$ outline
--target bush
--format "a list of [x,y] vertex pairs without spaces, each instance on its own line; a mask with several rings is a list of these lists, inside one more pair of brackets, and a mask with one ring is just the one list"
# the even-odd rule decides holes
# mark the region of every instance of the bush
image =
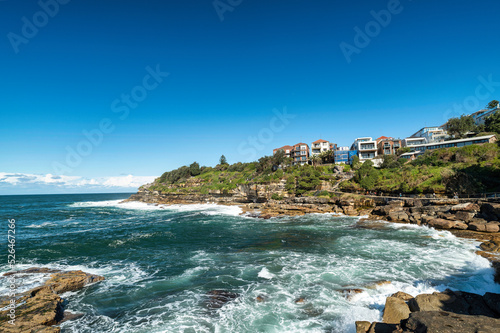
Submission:
[[276,200],[282,200],[283,198],[282,196],[276,193],[273,193],[271,197],[271,199]]
[[191,176],[196,176],[200,174],[201,172],[199,164],[197,162],[193,162],[189,167]]

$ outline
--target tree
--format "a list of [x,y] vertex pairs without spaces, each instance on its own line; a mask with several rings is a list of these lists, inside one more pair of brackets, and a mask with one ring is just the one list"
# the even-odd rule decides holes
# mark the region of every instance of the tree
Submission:
[[373,167],[374,163],[370,160],[366,160],[357,171],[355,175],[354,180],[362,187],[367,190],[373,190],[377,181],[379,177],[380,172]]
[[398,156],[394,155],[383,155],[382,159],[383,161],[381,165],[380,164],[380,168],[384,169],[385,168],[389,169],[394,168],[398,168],[402,166],[404,164],[405,160],[402,158],[398,158]]
[[351,165],[354,170],[358,170],[361,166],[361,164],[358,156],[354,156],[352,159],[352,161]]
[[497,100],[493,100],[491,101],[487,104],[486,108],[490,109],[494,109],[498,107],[500,102]]
[[314,155],[310,156],[309,160],[311,161],[313,166],[314,166],[318,165],[321,161],[321,157],[318,155]]
[[476,128],[473,117],[469,115],[463,115],[458,118],[450,118],[447,123],[448,133],[456,138],[462,138],[469,132],[475,131]]
[[201,172],[199,164],[197,162],[193,162],[189,167],[191,176],[196,176],[200,174]]
[[223,155],[221,155],[219,162],[220,165],[227,165],[228,163],[226,157]]
[[273,156],[273,163],[278,166],[283,164],[286,158],[285,153],[283,149],[279,149]]
[[322,160],[322,163],[333,163],[334,159],[334,151],[332,150],[326,150],[328,151],[321,152],[319,155],[319,156]]
[[498,134],[500,134],[500,112],[496,112],[486,118],[485,123],[485,131],[488,132],[494,132]]
[[396,152],[396,155],[398,156],[402,156],[400,155],[407,153],[411,151],[411,148],[409,147],[403,147],[399,148]]

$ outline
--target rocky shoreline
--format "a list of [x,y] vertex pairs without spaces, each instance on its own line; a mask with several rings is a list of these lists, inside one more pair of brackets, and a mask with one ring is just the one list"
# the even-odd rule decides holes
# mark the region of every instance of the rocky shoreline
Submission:
[[[328,197],[285,197],[281,200],[272,200],[269,187],[263,192],[241,189],[225,195],[217,194],[202,195],[190,193],[171,193],[165,194],[149,191],[145,187],[125,201],[138,201],[150,204],[194,204],[213,203],[225,205],[239,205],[247,216],[266,219],[274,217],[302,215],[312,213],[333,213],[362,217],[361,222],[387,221],[397,223],[406,223],[427,226],[442,230],[448,230],[458,237],[475,239],[483,242],[476,253],[490,260],[495,271],[495,282],[500,284],[500,203],[477,199],[417,198],[398,198],[378,197],[336,193]],[[399,292],[387,298],[382,323],[356,322],[357,333],[448,332],[452,333],[479,332],[499,332],[500,322],[500,294],[487,293],[483,296],[464,292],[448,290],[442,293],[426,294],[413,296]]]
[[[21,294],[17,295],[12,299],[9,297],[4,297],[0,298],[0,309],[7,309],[0,311],[0,331],[13,333],[18,332],[59,333],[61,329],[56,326],[64,321],[81,318],[84,314],[76,314],[65,311],[66,300],[59,296],[66,292],[77,291],[89,285],[104,280],[104,277],[83,272],[84,271],[64,271],[35,267],[24,270],[6,273],[2,275],[6,278],[17,278],[28,275],[34,275],[51,274],[48,280],[42,285]],[[15,300],[15,311],[13,311],[12,304],[12,300]]]

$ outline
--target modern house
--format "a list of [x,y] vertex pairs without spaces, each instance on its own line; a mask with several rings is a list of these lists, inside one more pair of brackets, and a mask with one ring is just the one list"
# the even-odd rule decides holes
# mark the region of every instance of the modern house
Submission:
[[307,144],[303,143],[299,143],[295,145],[294,144],[293,149],[291,154],[292,160],[292,164],[295,165],[303,165],[307,163],[309,156],[309,147]]
[[425,138],[429,144],[430,143],[441,142],[449,138],[449,136],[443,125],[443,126],[425,127],[421,129],[409,137],[412,138]]
[[424,138],[419,137],[411,138],[412,137],[404,139],[403,138],[402,143],[403,147],[410,147],[414,146],[423,145],[427,143],[427,140]]
[[311,143],[311,155],[318,155],[322,153],[323,152],[331,150],[331,145],[329,141],[323,140],[321,139]]
[[446,141],[438,143],[430,143],[418,145],[414,145],[410,146],[411,152],[407,153],[401,155],[402,158],[413,159],[429,150],[433,150],[442,148],[461,147],[476,144],[492,143],[497,141],[496,135],[488,135],[485,136],[469,138],[453,140]]
[[337,164],[350,164],[349,161],[349,147],[345,146],[346,147],[337,147],[334,152],[334,163]]
[[293,147],[288,145],[285,145],[285,146],[278,148],[274,149],[273,151],[273,155],[275,155],[279,150],[283,150],[285,155],[285,157],[291,157],[291,152],[292,154]]
[[496,108],[490,109],[486,109],[480,110],[470,115],[473,117],[473,118],[476,125],[484,125],[485,123],[486,118],[500,110],[500,103],[498,104],[497,104]]
[[370,137],[364,137],[360,138],[357,138],[351,146],[351,150],[357,150],[360,162],[363,162],[367,160],[371,160],[377,157],[377,150],[378,152],[377,142]]
[[378,155],[395,155],[398,149],[402,147],[402,140],[400,139],[395,139],[391,137],[388,137],[382,136],[376,139],[378,150]]

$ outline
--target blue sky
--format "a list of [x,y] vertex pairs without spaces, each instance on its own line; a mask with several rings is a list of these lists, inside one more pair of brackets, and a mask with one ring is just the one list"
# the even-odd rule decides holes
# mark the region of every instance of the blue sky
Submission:
[[[424,126],[441,125],[449,117],[474,111],[500,96],[500,72],[497,13],[500,9],[499,1],[333,1],[219,0],[126,1],[62,0],[23,1],[6,0],[0,2],[0,87],[2,94],[0,117],[0,194],[19,193],[89,192],[133,190],[141,182],[193,161],[214,166],[222,153],[232,162],[252,160],[272,153],[273,148],[300,142],[309,143],[321,138],[349,146],[359,136],[383,136],[406,137]],[[346,59],[346,45],[352,51]]]

